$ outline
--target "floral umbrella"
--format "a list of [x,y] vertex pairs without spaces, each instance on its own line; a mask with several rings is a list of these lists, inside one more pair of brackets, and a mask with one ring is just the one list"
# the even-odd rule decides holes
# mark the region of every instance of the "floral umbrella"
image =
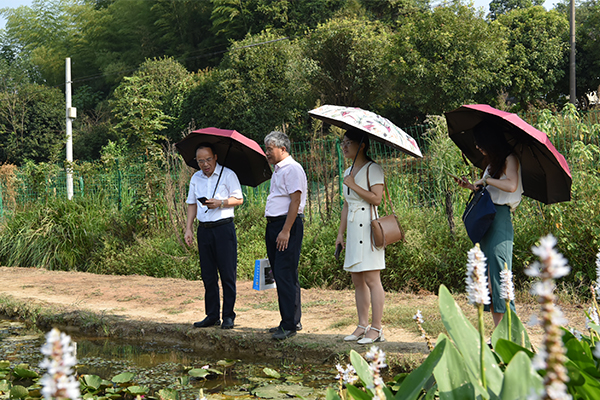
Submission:
[[330,105],[324,105],[308,112],[311,116],[347,130],[355,128],[367,133],[372,139],[390,146],[412,156],[421,158],[422,154],[414,138],[395,125],[387,119],[379,115],[369,111],[354,107],[350,107]]

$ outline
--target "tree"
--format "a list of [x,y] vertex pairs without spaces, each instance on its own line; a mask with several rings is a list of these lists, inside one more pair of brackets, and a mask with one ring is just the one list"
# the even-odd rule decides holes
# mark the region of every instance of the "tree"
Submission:
[[[10,46],[15,55],[21,58],[30,60],[31,64],[38,68],[40,76],[36,83],[45,83],[51,85],[56,85],[64,83],[64,77],[65,59],[86,48],[87,43],[82,33],[84,22],[93,19],[93,10],[91,6],[83,2],[74,0],[33,0],[31,7],[23,6],[13,9],[5,8],[0,11],[7,19],[3,43],[3,47]],[[94,65],[92,59],[81,56],[73,63],[73,75],[76,76],[81,73],[90,73],[90,66]]]
[[128,139],[134,150],[138,152],[153,152],[160,153],[160,143],[168,138],[178,138],[177,129],[171,124],[179,114],[179,109],[187,88],[189,75],[183,66],[170,58],[147,60],[133,76],[125,77],[117,88],[110,103],[114,115],[118,122],[115,126],[116,131]]
[[431,6],[429,0],[360,0],[360,2],[365,9],[372,18],[387,23],[394,23],[402,16],[407,16],[414,13],[427,11]]
[[495,20],[501,15],[506,14],[512,10],[523,9],[538,5],[543,7],[544,0],[492,0],[489,5],[489,9],[490,13],[489,16],[491,20]]
[[306,118],[308,85],[303,74],[303,60],[298,43],[281,37],[269,32],[264,32],[258,35],[249,36],[245,40],[233,43],[218,69],[202,71],[194,76],[194,84],[185,101],[179,123],[180,126],[192,123],[198,127],[211,126],[234,129],[260,142],[267,133],[276,128],[287,130],[288,134],[297,139],[306,134],[303,129]]
[[430,12],[420,13],[399,21],[400,26],[392,39],[393,43],[388,60],[394,80],[394,95],[392,99],[399,120],[403,120],[406,125],[415,124],[415,116],[420,116],[420,122],[427,114],[439,114],[457,107],[466,102],[493,102],[502,83],[496,75],[506,63],[506,43],[503,37],[506,33],[502,27],[494,24],[490,25],[484,20],[481,12],[471,7],[455,2],[446,7],[437,7]]
[[600,68],[600,30],[600,3],[595,0],[591,0],[583,3],[577,8],[577,25],[576,40],[577,56],[576,73],[577,77],[576,81],[578,97],[582,100],[581,106],[585,108],[589,107],[586,95],[599,92],[600,84],[600,75],[598,72]]
[[241,40],[248,34],[257,34],[265,30],[270,30],[283,35],[296,35],[329,19],[338,11],[347,5],[348,0],[249,0],[242,1],[235,0],[210,0],[214,6],[211,18],[213,22],[213,32],[217,35],[230,40]]
[[500,15],[496,22],[506,28],[509,52],[506,65],[503,69],[502,75],[507,83],[506,90],[513,101],[519,104],[522,109],[526,109],[528,104],[540,100],[550,103],[556,102],[561,93],[556,90],[556,86],[565,74],[567,67],[568,37],[569,27],[567,17],[553,10],[547,12],[542,6],[535,6],[530,8],[514,10],[504,15]]
[[311,61],[308,72],[312,90],[322,103],[370,108],[384,99],[387,93],[388,79],[386,65],[384,61],[390,45],[390,32],[384,25],[364,19],[347,18],[333,19],[319,26],[309,34],[303,42],[304,53]]
[[[9,80],[3,80],[3,85],[0,90],[0,161],[20,165],[28,159],[35,162],[54,161],[61,159],[60,155],[66,142],[64,126],[65,113],[64,97],[60,90],[25,81]],[[6,65],[0,65],[0,71],[4,72],[2,77],[6,77]]]

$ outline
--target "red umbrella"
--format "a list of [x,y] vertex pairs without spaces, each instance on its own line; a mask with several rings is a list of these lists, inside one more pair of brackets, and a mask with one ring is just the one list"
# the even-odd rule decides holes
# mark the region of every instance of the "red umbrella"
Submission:
[[195,153],[197,148],[200,143],[207,142],[212,144],[217,155],[218,163],[232,169],[238,177],[240,184],[255,187],[264,182],[270,179],[272,172],[266,156],[258,143],[234,130],[228,130],[211,127],[193,131],[181,141],[175,144],[177,149],[184,159],[187,165],[196,169],[200,169],[195,159],[196,155]]
[[520,161],[523,183],[524,195],[548,204],[571,200],[571,187],[572,179],[569,167],[564,157],[555,148],[545,133],[528,124],[515,114],[502,111],[485,104],[464,105],[455,110],[445,113],[450,137],[472,163],[482,169],[486,167],[481,152],[476,148],[472,130],[478,124],[484,120],[491,120],[503,125],[505,137]]

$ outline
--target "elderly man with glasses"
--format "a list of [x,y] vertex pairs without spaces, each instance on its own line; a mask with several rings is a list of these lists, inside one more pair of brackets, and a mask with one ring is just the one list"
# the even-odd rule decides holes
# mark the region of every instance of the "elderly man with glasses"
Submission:
[[[193,323],[193,327],[200,328],[221,325],[221,329],[233,329],[235,317],[234,308],[236,297],[237,259],[237,240],[235,227],[233,222],[234,207],[243,204],[243,195],[238,177],[232,170],[217,163],[217,156],[212,145],[208,143],[201,143],[196,150],[196,160],[200,168],[191,178],[187,201],[187,221],[185,235],[185,240],[188,245],[193,245],[193,227],[194,219],[199,220],[196,237],[198,246],[202,279],[205,287],[205,309],[206,317],[201,321]],[[220,318],[220,301],[218,281],[220,275],[223,289],[222,325]]]

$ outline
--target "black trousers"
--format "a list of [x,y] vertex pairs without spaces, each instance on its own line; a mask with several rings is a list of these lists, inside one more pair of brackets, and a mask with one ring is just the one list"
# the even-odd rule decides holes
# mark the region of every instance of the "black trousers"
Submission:
[[288,248],[282,252],[276,249],[276,239],[284,225],[285,219],[267,223],[265,237],[268,258],[275,278],[281,319],[280,325],[283,329],[295,331],[297,325],[301,319],[301,301],[300,286],[298,276],[298,267],[303,236],[303,218],[297,217],[294,224],[291,229]]
[[218,280],[220,275],[223,291],[223,304],[222,317],[235,319],[234,307],[236,298],[237,256],[237,239],[234,222],[210,228],[198,227],[197,236],[202,280],[205,288],[205,311],[208,318],[218,321],[220,314],[220,301]]

